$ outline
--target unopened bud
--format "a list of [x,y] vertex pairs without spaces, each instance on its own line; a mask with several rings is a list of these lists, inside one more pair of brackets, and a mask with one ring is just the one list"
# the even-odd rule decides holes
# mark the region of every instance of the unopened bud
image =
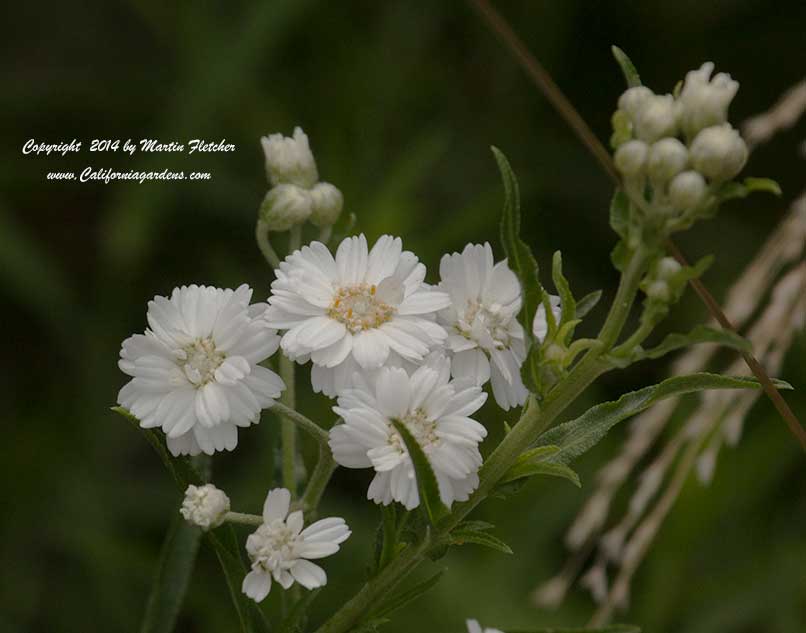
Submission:
[[704,128],[725,123],[727,119],[728,108],[740,85],[725,73],[720,73],[710,79],[715,64],[707,61],[700,69],[688,72],[679,99],[681,105],[680,116],[680,124],[687,136],[691,138]]
[[318,180],[318,173],[314,157],[310,149],[308,138],[300,127],[295,127],[293,137],[285,137],[281,134],[273,134],[262,138],[261,142],[265,155],[267,175],[271,184],[276,185],[283,183],[288,183],[307,188],[312,187]]
[[200,486],[190,485],[186,490],[180,513],[188,522],[206,531],[222,524],[225,516],[230,511],[230,500],[224,492],[211,484]]
[[723,181],[732,179],[741,171],[748,157],[748,152],[746,144],[737,131],[727,124],[705,128],[697,135],[691,145],[691,161],[694,168],[708,178],[715,181]]
[[547,361],[554,362],[558,362],[562,361],[565,356],[566,352],[564,348],[559,345],[552,343],[546,348],[545,353],[545,357]]
[[640,176],[643,172],[646,164],[649,148],[647,144],[642,141],[636,140],[631,140],[620,146],[615,152],[614,159],[617,168],[625,177],[632,178]]
[[649,298],[665,302],[670,300],[670,290],[669,286],[665,281],[657,280],[649,284],[646,293]]
[[688,159],[688,152],[685,146],[677,138],[663,138],[652,145],[650,149],[647,170],[653,181],[665,183],[683,170],[686,166]]
[[627,89],[620,97],[618,103],[619,109],[623,111],[635,122],[639,113],[642,109],[644,104],[653,94],[651,90],[644,86],[636,86]]
[[280,184],[269,191],[265,197],[259,211],[259,216],[266,224],[269,230],[277,232],[287,231],[292,227],[303,223],[310,217],[312,208],[312,194],[307,190],[291,184]]
[[310,191],[312,203],[312,209],[310,217],[311,223],[318,227],[325,227],[333,225],[337,220],[343,208],[343,196],[339,189],[330,183],[320,182],[313,187]]
[[682,269],[682,267],[673,257],[664,257],[658,262],[656,270],[658,280],[668,281]]
[[675,136],[677,131],[677,107],[672,95],[652,95],[643,102],[634,120],[636,136],[645,142],[652,143],[664,137]]
[[674,177],[669,186],[669,198],[672,204],[678,209],[684,210],[696,208],[704,200],[707,190],[707,186],[703,177],[699,172],[693,171],[685,171]]

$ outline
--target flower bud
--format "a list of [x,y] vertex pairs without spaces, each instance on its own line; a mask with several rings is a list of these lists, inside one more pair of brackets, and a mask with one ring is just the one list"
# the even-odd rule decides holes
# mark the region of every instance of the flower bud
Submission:
[[658,263],[656,269],[656,275],[659,280],[668,281],[682,269],[682,267],[673,257],[663,257]]
[[657,182],[665,183],[683,170],[688,160],[688,152],[685,146],[677,138],[664,138],[653,144],[650,148],[647,167],[650,178]]
[[650,283],[646,291],[647,296],[651,299],[667,302],[670,298],[670,289],[667,282],[661,280],[657,280]]
[[716,181],[723,181],[732,179],[741,171],[748,157],[748,152],[746,144],[737,131],[728,124],[723,124],[706,128],[699,132],[691,144],[690,154],[693,167],[707,178]]
[[724,73],[718,73],[711,81],[710,77],[714,67],[714,63],[708,62],[703,64],[699,70],[691,71],[687,74],[679,99],[681,107],[680,114],[680,126],[689,138],[693,138],[698,132],[704,128],[725,123],[727,119],[727,113],[730,103],[738,91],[739,84],[728,75]]
[[636,136],[646,142],[651,143],[667,136],[675,136],[677,132],[677,106],[672,95],[651,95],[643,101],[634,120]]
[[339,189],[330,183],[320,182],[313,187],[310,191],[312,203],[312,209],[310,219],[311,223],[318,227],[325,227],[333,225],[337,220],[343,208],[343,196]]
[[283,183],[288,183],[307,188],[311,187],[318,181],[318,173],[314,157],[310,149],[307,136],[300,127],[295,127],[293,137],[285,137],[281,134],[274,134],[261,138],[261,142],[265,155],[267,175],[271,184],[276,185]]
[[642,109],[644,103],[653,96],[652,90],[644,86],[636,86],[627,89],[620,97],[618,101],[618,108],[623,111],[631,118],[634,123],[637,118],[638,114]]
[[188,522],[206,531],[222,524],[225,516],[230,510],[230,500],[224,492],[211,484],[201,486],[189,485],[186,490],[180,513]]
[[310,216],[312,209],[312,196],[310,191],[291,184],[280,184],[269,191],[265,197],[259,211],[260,219],[266,223],[270,231],[280,232],[289,230],[293,226],[304,223]]
[[552,343],[546,348],[545,353],[545,357],[547,361],[552,362],[559,362],[563,360],[566,354],[566,350],[562,346]]
[[649,150],[648,145],[642,141],[636,140],[632,140],[621,145],[615,153],[614,160],[617,168],[625,177],[637,177],[643,174]]
[[685,171],[674,177],[669,186],[669,198],[674,207],[681,210],[684,210],[696,208],[705,198],[707,190],[707,186],[703,177],[699,172],[693,171]]

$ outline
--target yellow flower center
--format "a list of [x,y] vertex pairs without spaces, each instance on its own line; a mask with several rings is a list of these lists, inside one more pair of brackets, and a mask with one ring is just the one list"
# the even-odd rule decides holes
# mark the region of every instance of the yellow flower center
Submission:
[[395,315],[396,308],[381,301],[376,296],[377,286],[361,283],[352,286],[342,287],[338,289],[327,312],[328,316],[344,324],[351,333],[356,333],[362,331],[379,327],[390,320]]

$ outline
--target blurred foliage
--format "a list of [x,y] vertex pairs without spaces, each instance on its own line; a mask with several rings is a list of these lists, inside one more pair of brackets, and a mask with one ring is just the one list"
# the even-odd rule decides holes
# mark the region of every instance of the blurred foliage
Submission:
[[[384,232],[400,234],[434,272],[441,253],[470,241],[496,240],[502,191],[489,144],[505,150],[522,184],[524,226],[545,272],[553,249],[564,251],[566,273],[580,294],[602,287],[611,297],[616,276],[609,266],[608,180],[473,14],[462,2],[333,2],[294,0],[171,3],[143,0],[113,3],[90,0],[79,3],[4,3],[0,66],[0,160],[0,296],[7,362],[0,388],[6,438],[0,447],[3,512],[0,521],[0,631],[134,631],[139,624],[164,533],[178,507],[179,494],[140,435],[108,410],[125,378],[115,367],[120,340],[145,327],[145,301],[182,283],[252,284],[258,298],[268,295],[270,277],[251,238],[255,213],[266,188],[258,136],[301,124],[310,135],[323,177],[343,189],[347,205],[371,240]],[[622,617],[653,633],[791,633],[806,630],[806,488],[802,456],[768,403],[757,404],[740,447],[722,454],[715,483],[708,489],[691,482],[634,584],[630,610]],[[608,138],[610,113],[624,83],[608,47],[617,42],[639,65],[646,83],[669,90],[685,71],[710,58],[741,82],[734,121],[766,108],[804,73],[803,38],[806,3],[753,0],[620,3],[511,1],[497,3],[601,137]],[[588,595],[576,590],[558,613],[539,612],[529,604],[528,592],[555,571],[563,561],[562,534],[586,492],[548,478],[529,485],[509,502],[490,501],[479,512],[516,551],[514,558],[478,548],[460,548],[422,573],[449,568],[437,588],[397,615],[389,633],[460,631],[467,615],[501,628],[584,623],[592,610]],[[705,280],[720,297],[805,183],[795,147],[806,131],[803,124],[754,153],[746,173],[776,177],[786,196],[739,201],[680,241],[692,259],[716,249],[719,260]],[[315,618],[322,617],[354,592],[369,562],[377,509],[363,500],[367,473],[338,471],[322,510],[347,517],[355,535],[327,565],[331,582],[315,601]],[[241,510],[257,510],[273,477],[276,421],[266,413],[261,425],[244,431],[237,452],[215,458],[215,478]],[[235,154],[23,157],[20,148],[31,137],[42,140],[223,138],[238,145]],[[212,553],[203,547],[178,630],[211,633],[233,629],[235,616]],[[50,169],[80,169],[87,165],[212,171],[210,183],[78,184],[45,182]],[[663,377],[664,363],[653,363],[607,378],[591,390],[583,407]],[[806,416],[806,342],[802,335],[789,356],[783,377],[802,390],[787,396],[802,419]],[[686,330],[706,314],[691,292],[669,319],[668,329]],[[624,435],[617,431],[579,464],[584,484]],[[307,379],[301,378],[305,413],[329,417],[325,400],[307,398]],[[484,410],[493,443],[502,430],[501,416],[491,406]],[[276,609],[279,590],[266,603]],[[603,315],[599,306],[587,327]]]

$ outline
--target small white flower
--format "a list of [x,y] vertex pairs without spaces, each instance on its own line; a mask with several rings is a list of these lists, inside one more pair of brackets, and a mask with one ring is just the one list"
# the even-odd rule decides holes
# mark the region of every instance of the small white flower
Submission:
[[638,177],[642,175],[646,167],[647,159],[649,152],[649,146],[642,141],[636,140],[631,140],[621,145],[615,152],[614,159],[616,166],[621,173],[628,177]]
[[147,317],[150,329],[126,339],[121,346],[119,368],[133,378],[120,391],[117,402],[138,418],[143,428],[161,427],[166,434],[168,447],[174,455],[206,453],[234,449],[237,444],[237,427],[258,423],[261,409],[271,407],[284,388],[282,380],[273,372],[258,365],[277,350],[279,338],[265,319],[267,304],[248,305],[253,291],[245,284],[234,290],[192,285],[174,289],[170,298],[158,296],[149,302]]
[[480,388],[467,381],[451,381],[449,362],[444,360],[421,366],[409,376],[404,369],[383,367],[374,382],[356,381],[356,388],[344,391],[333,410],[345,421],[330,431],[330,444],[335,461],[348,468],[374,468],[376,474],[368,490],[368,498],[383,505],[398,501],[408,509],[417,507],[420,501],[413,464],[403,440],[393,425],[393,419],[402,422],[412,434],[429,460],[437,480],[442,501],[449,506],[455,501],[465,501],[478,484],[478,470],[483,460],[477,446],[488,433],[483,426],[469,417],[482,406],[487,396]]
[[502,633],[500,630],[491,628],[482,628],[478,621],[473,619],[469,619],[466,621],[468,633]]
[[681,106],[680,113],[680,123],[684,132],[689,138],[693,138],[701,129],[726,122],[728,108],[740,85],[727,74],[720,73],[710,79],[715,65],[711,62],[706,62],[697,70],[691,71],[687,74],[684,85],[678,99]]
[[287,183],[292,184],[305,188],[311,188],[318,180],[318,174],[315,160],[309,146],[308,137],[300,127],[295,127],[293,137],[285,137],[281,134],[274,134],[261,138],[261,142],[265,156],[267,175],[272,185]]
[[633,122],[637,119],[645,104],[653,95],[653,92],[648,88],[644,86],[635,86],[627,89],[620,97],[618,102],[618,106],[620,110],[624,111]]
[[[538,343],[542,344],[549,331],[545,308],[542,301],[537,307],[533,323],[532,331],[534,336]],[[555,323],[559,324],[562,315],[561,298],[555,295],[549,295],[549,302]]]
[[441,282],[438,287],[450,295],[452,305],[439,313],[438,319],[449,332],[447,345],[452,354],[451,370],[455,378],[468,378],[481,387],[490,379],[497,404],[506,410],[524,403],[529,393],[521,381],[520,370],[526,354],[523,328],[517,319],[522,303],[520,284],[514,272],[509,268],[506,260],[494,264],[491,246],[486,243],[482,245],[467,244],[462,253],[443,255],[440,265]]
[[669,281],[674,276],[681,271],[682,267],[680,263],[672,257],[664,257],[657,263],[656,272],[658,278],[665,281]]
[[690,170],[678,174],[672,180],[669,186],[669,197],[670,201],[677,209],[684,210],[696,208],[705,198],[707,191],[707,185],[702,175],[696,171]]
[[426,270],[413,253],[402,250],[402,240],[385,235],[369,251],[364,235],[346,238],[339,246],[335,258],[321,242],[314,242],[289,255],[277,270],[266,318],[274,328],[285,330],[280,344],[288,357],[302,363],[310,359],[313,363],[312,382],[314,389],[332,397],[336,395],[335,385],[349,385],[356,370],[374,370],[385,364],[393,353],[406,361],[421,362],[427,354],[445,341],[447,334],[435,321],[435,313],[451,304],[448,295],[423,284]]
[[693,167],[705,177],[715,181],[729,180],[737,175],[743,167],[748,157],[748,150],[746,144],[737,131],[728,124],[723,124],[706,128],[699,132],[691,144],[690,153]]
[[337,220],[341,213],[343,206],[343,196],[340,190],[332,184],[324,182],[320,182],[313,187],[310,191],[312,202],[312,210],[310,218],[312,225],[319,227],[324,227],[333,225]]
[[324,569],[309,561],[327,557],[339,551],[341,543],[349,537],[351,532],[343,519],[334,517],[319,520],[303,530],[303,511],[289,512],[291,495],[287,489],[279,488],[269,491],[263,509],[263,524],[247,538],[246,547],[252,565],[242,584],[243,593],[257,602],[261,602],[269,594],[273,578],[286,590],[296,581],[308,590],[323,586],[328,582]]
[[652,143],[664,137],[675,136],[677,131],[677,115],[678,107],[672,95],[650,95],[641,104],[633,120],[636,137],[648,143]]
[[688,151],[683,143],[675,138],[665,138],[658,141],[651,146],[647,165],[647,170],[650,177],[654,182],[665,183],[685,169],[688,159]]
[[271,189],[266,195],[259,211],[261,219],[266,223],[269,230],[277,232],[287,231],[294,226],[305,222],[312,215],[313,203],[312,192],[292,184],[280,184]]
[[189,485],[186,490],[184,499],[179,513],[190,523],[201,528],[205,531],[217,527],[223,523],[225,515],[230,511],[230,500],[224,492],[211,484],[206,484],[202,486]]

